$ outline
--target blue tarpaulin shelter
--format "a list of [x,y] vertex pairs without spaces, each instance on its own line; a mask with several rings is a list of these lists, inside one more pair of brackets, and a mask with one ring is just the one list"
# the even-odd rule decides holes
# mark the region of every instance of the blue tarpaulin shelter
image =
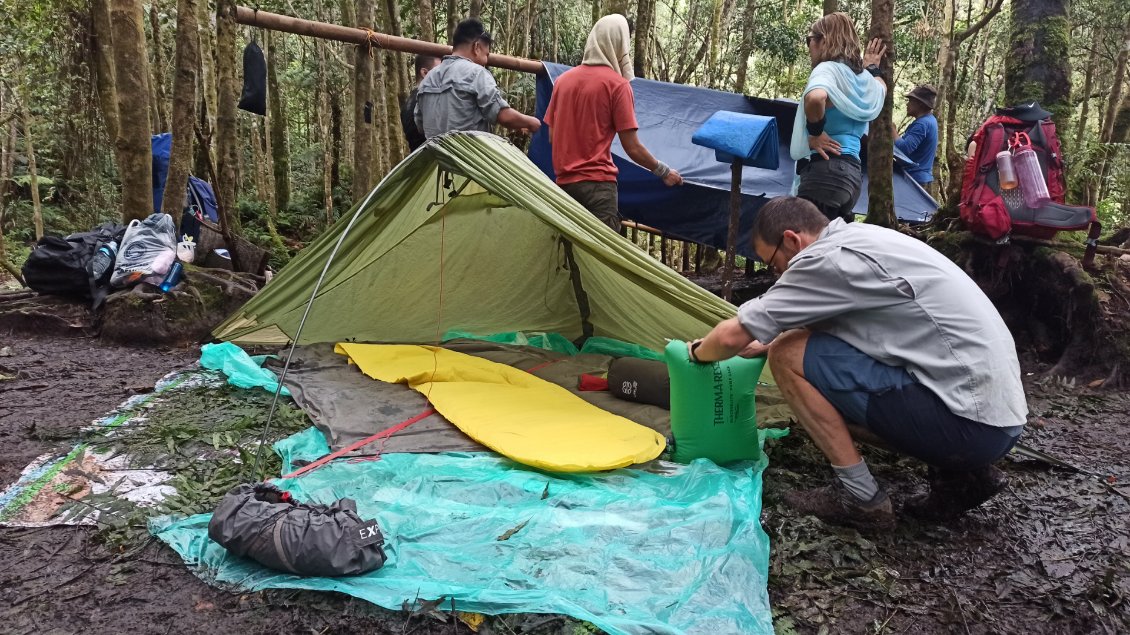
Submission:
[[[632,81],[640,139],[652,154],[680,172],[686,183],[681,187],[667,188],[648,171],[630,161],[617,139],[612,146],[613,159],[619,169],[619,203],[622,216],[678,236],[724,249],[728,225],[731,165],[716,161],[713,150],[692,144],[691,135],[718,110],[775,117],[778,121],[780,166],[775,170],[745,167],[742,181],[743,201],[739,240],[739,254],[754,256],[749,246],[750,227],[757,210],[767,199],[790,193],[795,163],[789,157],[788,144],[797,105],[796,101],[750,97],[709,89],[637,78]],[[896,214],[903,222],[923,222],[929,220],[936,209],[935,201],[895,163],[894,184]],[[545,62],[546,74],[538,77],[536,115],[543,118],[551,95],[554,80],[571,67]],[[547,127],[535,134],[529,150],[529,158],[553,179],[553,171]],[[863,191],[854,211],[865,215],[867,203],[867,179],[864,175]]]

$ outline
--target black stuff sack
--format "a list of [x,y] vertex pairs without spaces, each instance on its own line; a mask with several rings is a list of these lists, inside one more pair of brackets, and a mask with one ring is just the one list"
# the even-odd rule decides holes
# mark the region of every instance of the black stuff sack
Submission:
[[267,67],[263,52],[256,42],[252,41],[245,47],[243,55],[243,90],[237,106],[241,109],[262,116],[266,115],[267,83]]
[[234,555],[249,558],[269,568],[299,575],[325,577],[357,575],[379,569],[387,559],[383,547],[384,538],[376,521],[364,521],[358,515],[353,499],[341,499],[329,505],[300,503],[292,499],[289,494],[268,483],[238,485],[228,492],[209,521],[209,537]]
[[609,391],[615,396],[625,400],[653,405],[667,409],[671,407],[670,379],[667,364],[663,362],[629,357],[616,358],[611,362],[608,373]]
[[105,280],[95,280],[90,271],[92,261],[99,248],[112,242],[121,242],[125,228],[115,223],[105,223],[90,231],[72,234],[65,237],[46,236],[40,240],[29,255],[22,268],[22,275],[28,287],[43,294],[91,300],[95,309],[107,295]]

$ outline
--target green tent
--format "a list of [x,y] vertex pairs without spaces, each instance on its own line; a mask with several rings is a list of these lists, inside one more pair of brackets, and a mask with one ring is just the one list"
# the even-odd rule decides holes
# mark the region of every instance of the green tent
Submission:
[[590,334],[637,343],[661,352],[666,338],[687,339],[704,335],[716,323],[735,314],[734,306],[694,285],[605,226],[550,181],[524,154],[500,137],[483,133],[452,133],[432,139],[400,164],[354,209],[296,257],[260,293],[213,331],[217,338],[244,344],[279,344],[292,341],[322,270],[326,272],[298,339],[300,344],[342,341],[433,342],[450,329],[481,335],[509,331],[558,332],[574,340]]

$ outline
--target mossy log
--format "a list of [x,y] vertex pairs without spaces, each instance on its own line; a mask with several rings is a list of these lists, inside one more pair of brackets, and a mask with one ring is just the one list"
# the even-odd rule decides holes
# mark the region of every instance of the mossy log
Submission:
[[100,336],[102,340],[127,344],[164,345],[181,345],[192,344],[207,340],[212,329],[255,294],[263,282],[263,278],[252,274],[210,268],[206,269],[187,266],[183,280],[168,293],[163,293],[153,285],[139,284],[128,290],[113,294],[107,298],[100,320]]
[[1090,271],[1084,271],[1080,261],[1084,248],[1083,244],[1057,243],[1050,247],[1037,241],[995,244],[965,232],[936,232],[926,237],[930,244],[951,258],[976,281],[998,308],[1016,339],[1017,346],[1028,367],[1038,368],[1047,376],[1074,377],[1088,383],[1100,380],[1103,387],[1122,388],[1130,385],[1130,258],[1117,249],[1100,250]]

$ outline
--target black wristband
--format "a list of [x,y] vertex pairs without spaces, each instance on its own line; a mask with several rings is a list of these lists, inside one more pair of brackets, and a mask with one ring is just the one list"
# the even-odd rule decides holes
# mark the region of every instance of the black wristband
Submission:
[[870,74],[874,77],[879,77],[882,72],[880,68],[877,64],[872,64],[867,66],[864,70]]
[[806,126],[809,136],[820,136],[824,131],[826,120],[826,116],[822,116],[817,122],[806,121]]
[[699,363],[703,363],[698,358],[695,352],[697,348],[701,345],[702,341],[698,340],[690,344],[689,351],[689,355],[692,361]]

